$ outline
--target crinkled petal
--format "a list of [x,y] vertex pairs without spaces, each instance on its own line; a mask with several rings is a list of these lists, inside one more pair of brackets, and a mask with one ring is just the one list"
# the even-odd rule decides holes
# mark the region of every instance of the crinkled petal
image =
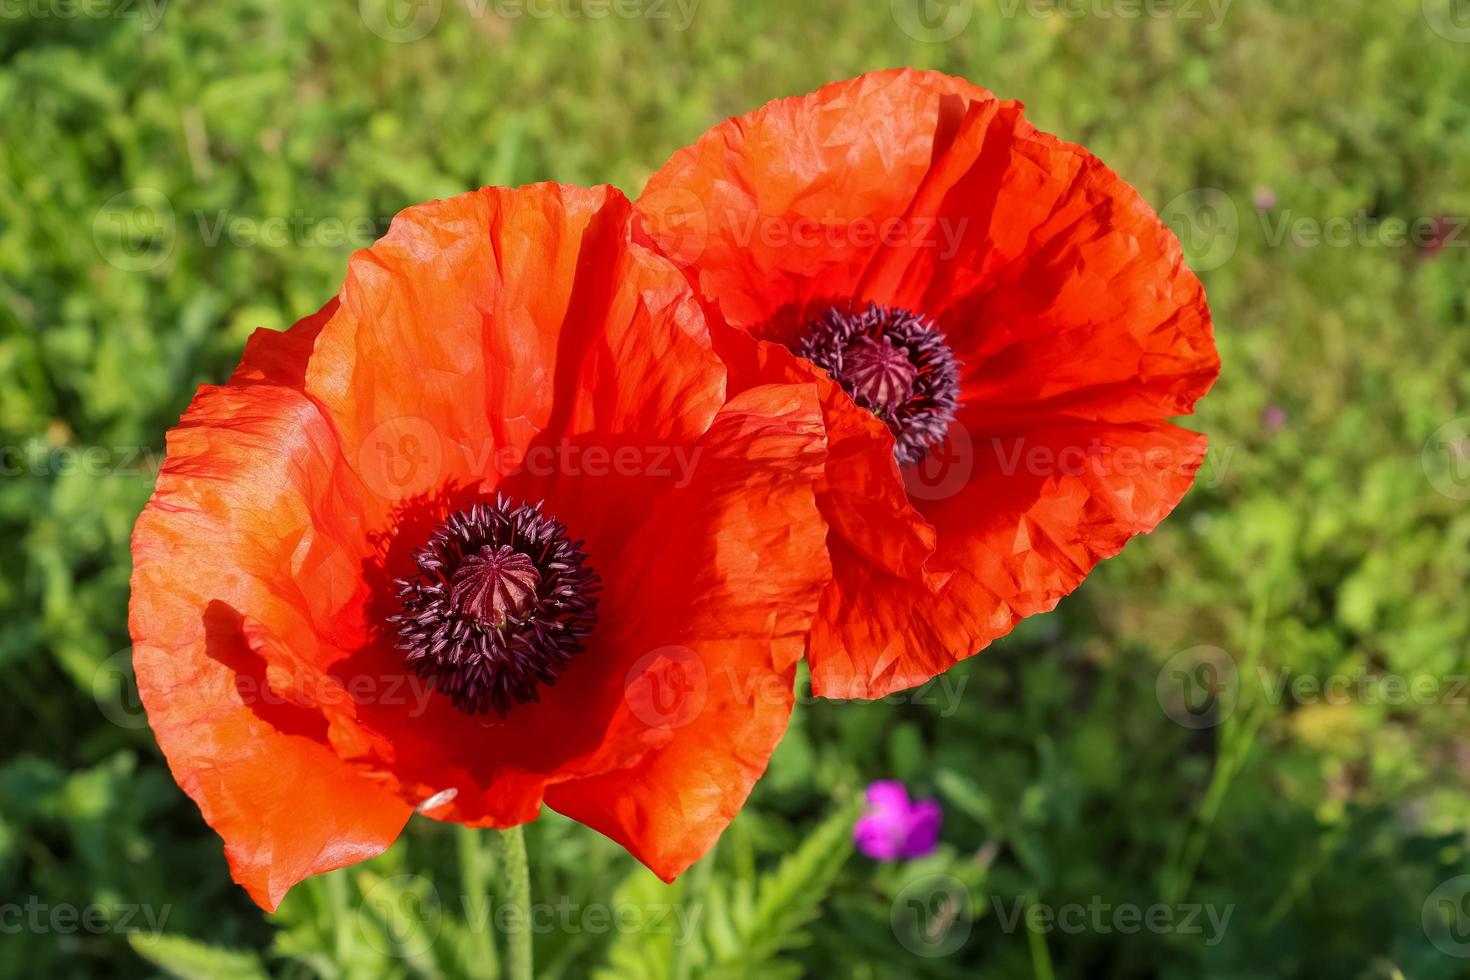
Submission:
[[388,510],[453,485],[492,490],[508,475],[521,470],[533,445],[556,447],[594,432],[665,445],[688,442],[706,428],[724,397],[724,375],[697,306],[669,267],[626,243],[630,204],[614,189],[542,184],[513,190],[490,188],[411,208],[398,215],[385,238],[352,258],[338,309],[317,337],[304,388],[322,406],[339,433],[345,457]]
[[828,576],[824,526],[816,509],[814,488],[823,471],[822,426],[814,388],[775,384],[753,388],[729,402],[700,446],[703,451],[692,482],[668,498],[621,563],[637,592],[626,605],[638,617],[618,658],[619,707],[609,731],[609,746],[625,741],[660,742],[632,767],[558,783],[547,790],[548,805],[616,839],[665,880],[671,880],[705,852],[739,810],[785,730],[793,702],[794,667]]
[[[350,768],[332,750],[324,717],[280,693],[281,677],[271,678],[261,649],[274,643],[268,623],[291,624],[289,639],[309,662],[328,641],[310,628],[358,589],[351,492],[337,478],[334,437],[314,407],[298,393],[266,383],[240,388],[204,388],[169,439],[168,455],[152,500],[135,528],[130,630],[134,640],[134,669],[149,721],[177,780],[224,840],[232,874],[264,908],[274,909],[289,887],[305,877],[365,859],[389,847],[411,810],[385,788]],[[310,569],[311,590],[300,589],[304,569]]]
[[833,551],[834,578],[813,631],[810,654],[814,694],[840,698],[876,698],[923,683],[1011,630],[1022,618],[1053,609],[1060,598],[1074,590],[1098,562],[1119,552],[1130,537],[1151,530],[1176,506],[1190,486],[1206,451],[1206,437],[1163,422],[1123,425],[1065,422],[1021,436],[986,441],[975,448],[973,476],[952,496],[933,505],[933,521],[952,532],[942,535],[937,557],[953,574],[938,596],[882,573],[836,546]]

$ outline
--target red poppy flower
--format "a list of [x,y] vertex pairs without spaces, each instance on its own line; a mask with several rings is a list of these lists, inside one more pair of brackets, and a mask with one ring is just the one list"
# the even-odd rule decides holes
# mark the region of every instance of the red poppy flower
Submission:
[[826,445],[813,386],[760,384],[727,398],[727,372],[686,281],[663,257],[627,241],[631,206],[616,190],[540,185],[517,190],[489,189],[405,210],[380,242],[353,257],[338,298],[286,332],[257,331],[228,384],[202,388],[168,440],[167,462],[134,534],[131,627],[137,681],[150,721],[176,778],[224,840],[233,875],[268,910],[301,878],[373,856],[391,844],[416,806],[438,819],[502,828],[534,819],[542,802],[615,838],[667,880],[699,857],[739,809],[788,723],[793,669],[830,570],[814,494]]
[[1006,633],[1025,616],[1052,609],[1097,563],[1164,518],[1184,495],[1205,452],[1206,438],[1163,421],[1190,412],[1219,372],[1202,285],[1185,265],[1175,239],[1133,189],[1085,150],[1033,129],[1016,104],[942,74],[905,70],[874,73],[781,101],[715,127],[654,174],[636,205],[643,231],[688,273],[702,298],[730,324],[759,339],[767,365],[800,354],[797,370],[819,368],[830,446],[823,506],[835,572],[808,644],[815,692],[831,697],[877,697],[922,682]]

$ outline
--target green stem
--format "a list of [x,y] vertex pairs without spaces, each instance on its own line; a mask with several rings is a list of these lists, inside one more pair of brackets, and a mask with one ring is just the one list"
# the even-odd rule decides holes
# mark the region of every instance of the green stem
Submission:
[[488,879],[489,875],[488,858],[484,845],[485,831],[464,825],[458,825],[458,837],[461,878],[467,917],[473,929],[476,953],[479,959],[482,976],[499,977],[499,957],[493,940],[492,921],[492,910],[487,904],[489,890]]
[[327,891],[334,931],[334,950],[337,964],[341,964],[347,961],[352,940],[347,893],[347,871],[340,871],[322,876]]
[[1036,902],[1034,896],[1027,896],[1026,906],[1027,910],[1027,935],[1034,980],[1054,980],[1053,967],[1045,934],[1032,926],[1029,908],[1034,906]]
[[[692,917],[690,921],[696,921],[713,873],[715,846],[691,868],[682,881],[681,901]],[[688,935],[682,935],[676,931],[673,935],[669,980],[688,980],[691,964],[691,947],[695,937]]]
[[501,875],[504,901],[517,910],[512,914],[506,939],[508,975],[511,980],[534,980],[532,950],[529,868],[523,830],[521,826],[515,826],[500,832],[502,847]]
[[1235,778],[1247,763],[1257,735],[1271,707],[1266,701],[1246,696],[1263,650],[1268,619],[1269,597],[1263,587],[1253,601],[1247,633],[1245,656],[1237,673],[1239,706],[1234,716],[1225,720],[1216,757],[1216,766],[1206,793],[1195,818],[1178,839],[1177,862],[1166,867],[1162,888],[1164,901],[1170,904],[1178,903],[1188,895],[1219,813]]

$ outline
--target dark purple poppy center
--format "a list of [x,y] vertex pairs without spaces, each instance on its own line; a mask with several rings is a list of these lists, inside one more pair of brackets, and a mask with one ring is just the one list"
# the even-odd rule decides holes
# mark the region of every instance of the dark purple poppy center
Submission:
[[929,318],[904,309],[871,304],[863,311],[833,306],[810,324],[791,350],[825,370],[860,405],[884,422],[895,437],[895,457],[901,465],[916,463],[944,439],[958,408],[959,364],[945,338]]
[[512,504],[500,497],[492,504],[478,504],[449,516],[414,555],[417,573],[395,582],[403,610],[388,619],[395,626],[406,666],[468,714],[483,714],[492,708],[503,718],[514,704],[539,701],[539,686],[554,684],[562,670],[581,651],[595,621],[599,579],[587,565],[581,542],[570,541],[562,524],[541,512],[540,505]]

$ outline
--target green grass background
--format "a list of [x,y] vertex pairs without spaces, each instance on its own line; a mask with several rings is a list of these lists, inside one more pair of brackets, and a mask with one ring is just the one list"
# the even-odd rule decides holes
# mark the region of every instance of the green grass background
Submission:
[[[337,289],[348,253],[404,205],[490,183],[610,182],[633,194],[668,154],[723,117],[869,69],[907,64],[948,70],[1026,104],[1037,126],[1090,146],[1167,215],[1204,271],[1225,370],[1192,424],[1211,434],[1213,453],[1197,488],[1164,526],[1100,569],[1075,596],[949,674],[928,703],[802,704],[768,775],[712,860],[667,889],[593,832],[550,816],[530,828],[534,889],[541,902],[698,913],[687,943],[666,928],[599,927],[582,913],[534,938],[546,976],[1095,977],[1469,977],[1470,908],[1454,878],[1470,872],[1466,673],[1470,673],[1470,514],[1434,434],[1470,413],[1469,230],[1435,254],[1374,232],[1376,221],[1470,215],[1470,11],[1447,0],[1236,0],[1222,10],[1187,0],[1144,17],[1132,0],[1072,0],[1063,10],[1014,0],[954,0],[964,28],[940,43],[905,34],[906,0],[699,0],[689,19],[669,0],[663,17],[502,16],[484,2],[444,0],[426,37],[401,43],[381,38],[383,1],[177,0],[168,4],[10,0],[0,9],[0,698],[0,976],[490,976],[497,970],[491,931],[467,925],[464,895],[495,898],[495,850],[487,840],[419,819],[384,858],[301,886],[274,917],[261,914],[229,880],[220,844],[170,778],[137,708],[127,672],[128,533],[149,492],[163,437],[199,384],[225,378],[252,328],[289,325]],[[920,862],[878,866],[845,846],[854,801],[872,778],[898,778],[946,805],[941,852]],[[1170,719],[1155,683],[1198,646],[1221,647],[1237,665],[1238,699],[1221,724],[1193,730]],[[1175,927],[1029,928],[1008,919],[1018,900],[1054,910],[1070,905],[1174,909]],[[1275,235],[1279,221],[1339,219],[1367,228],[1339,245]],[[91,927],[20,923],[26,904],[100,910]],[[1272,693],[1283,679],[1351,681],[1340,703]],[[1230,917],[1221,935],[1177,923],[1195,903]],[[272,218],[300,230],[258,243],[243,233]],[[1393,677],[1435,694],[1394,698]],[[1283,427],[1263,424],[1268,405],[1285,411]]]

